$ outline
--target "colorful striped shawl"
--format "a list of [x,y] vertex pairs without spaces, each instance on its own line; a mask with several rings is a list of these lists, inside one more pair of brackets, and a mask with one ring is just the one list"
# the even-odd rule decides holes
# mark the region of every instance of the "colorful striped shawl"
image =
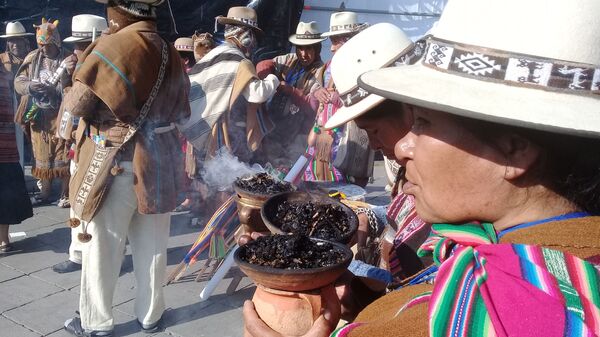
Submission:
[[517,244],[497,244],[496,234],[491,224],[472,224],[459,225],[434,224],[431,236],[421,249],[420,254],[430,253],[440,267],[429,303],[430,336],[600,336],[600,275],[594,265],[567,253],[537,246]]

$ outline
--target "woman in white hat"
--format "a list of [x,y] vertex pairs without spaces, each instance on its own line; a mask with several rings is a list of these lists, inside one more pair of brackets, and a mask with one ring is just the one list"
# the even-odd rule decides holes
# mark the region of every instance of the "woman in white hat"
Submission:
[[0,38],[6,39],[6,52],[0,54],[0,61],[5,71],[10,72],[14,77],[19,67],[30,50],[30,46],[27,37],[35,34],[31,33],[28,33],[20,22],[16,21],[14,22],[9,22],[6,27],[6,31],[4,35],[0,35]]
[[[401,103],[396,102],[368,92],[357,84],[359,76],[368,71],[386,67],[396,63],[403,64],[413,62],[422,54],[423,43],[413,44],[398,27],[387,23],[380,23],[367,28],[358,34],[341,47],[331,61],[331,71],[341,98],[343,105],[327,122],[324,127],[330,129],[344,125],[353,120],[358,127],[366,131],[369,138],[369,145],[372,149],[381,151],[387,158],[394,158],[394,146],[410,129],[412,122],[411,116],[401,112]],[[416,253],[418,248],[425,240],[429,234],[430,224],[426,223],[416,215],[413,198],[402,193],[396,185],[392,192],[393,202],[385,206],[375,206],[356,209],[359,219],[358,241],[358,253],[355,258],[390,271],[392,279],[385,277],[384,281],[400,282],[420,271],[431,263],[431,258],[420,258]],[[356,271],[373,273],[373,269],[358,265]],[[380,237],[385,228],[385,237]]]
[[316,22],[299,22],[295,33],[288,38],[294,46],[296,52],[278,56],[270,60],[261,61],[257,66],[258,77],[264,77],[271,72],[281,80],[277,93],[269,103],[267,107],[268,116],[273,120],[275,127],[264,139],[261,151],[264,157],[262,161],[270,163],[276,167],[290,168],[294,163],[306,150],[306,140],[315,117],[315,109],[310,105],[309,93],[321,87],[322,79],[320,69],[323,64],[320,57],[322,37]]
[[[406,168],[405,193],[414,195],[418,214],[424,219],[434,223],[431,237],[422,248],[423,253],[432,254],[439,269],[433,285],[408,286],[381,298],[361,312],[355,322],[334,334],[348,336],[600,336],[599,262],[600,250],[600,157],[597,150],[600,146],[600,96],[600,49],[588,47],[600,39],[600,26],[595,23],[600,4],[593,0],[580,1],[576,5],[564,0],[495,1],[450,0],[432,37],[428,37],[425,56],[416,64],[380,70],[362,75],[359,83],[369,91],[402,102],[404,111],[413,114],[414,122],[411,131],[396,144],[396,156]],[[564,18],[578,18],[558,24]]]
[[[323,125],[331,118],[342,105],[342,103],[336,90],[334,80],[331,75],[330,60],[322,68],[321,76],[323,80],[321,88],[311,91],[312,104],[317,105],[317,114],[308,138],[308,151],[313,157],[304,174],[304,181],[328,181],[345,182],[350,181],[365,186],[368,180],[367,171],[362,177],[351,177],[341,170],[333,166],[333,162],[338,152],[339,145],[344,133],[344,127],[342,126],[329,130],[323,129]],[[330,31],[323,33],[321,37],[329,37],[332,43],[331,50],[333,54],[349,39],[367,26],[358,22],[357,13],[349,12],[340,12],[331,14],[330,23]]]

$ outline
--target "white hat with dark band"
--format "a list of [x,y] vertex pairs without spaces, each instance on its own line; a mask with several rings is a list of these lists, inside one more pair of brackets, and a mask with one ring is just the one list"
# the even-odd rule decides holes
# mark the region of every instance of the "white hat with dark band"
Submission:
[[600,25],[598,21],[600,0],[503,0],[449,0],[431,37],[425,39],[426,46],[422,58],[414,64],[376,70],[362,74],[358,84],[368,91],[387,98],[435,110],[496,123],[559,133],[600,138],[600,47]]
[[338,12],[331,14],[330,21],[330,31],[324,33],[320,36],[325,37],[330,37],[332,36],[350,34],[359,31],[368,26],[366,23],[359,23],[357,14],[353,12]]
[[9,22],[6,27],[6,32],[4,35],[0,35],[0,38],[9,38],[22,37],[35,35],[32,33],[27,33],[24,27],[20,22],[16,21],[14,22]]
[[63,40],[63,42],[71,43],[80,42],[91,42],[93,37],[94,33],[96,38],[100,36],[103,30],[107,29],[107,23],[105,18],[99,16],[87,14],[83,14],[74,16],[73,15],[71,28],[72,32],[71,36]]
[[307,23],[301,22],[297,25],[296,34],[291,35],[289,38],[290,42],[295,45],[310,45],[322,42],[327,38],[325,37],[321,37],[321,33],[319,31],[317,23],[314,21],[312,21]]

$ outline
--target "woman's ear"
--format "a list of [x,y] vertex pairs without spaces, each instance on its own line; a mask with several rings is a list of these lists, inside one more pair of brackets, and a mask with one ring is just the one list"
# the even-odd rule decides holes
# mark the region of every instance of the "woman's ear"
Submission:
[[529,139],[525,138],[518,134],[512,133],[508,133],[499,137],[498,144],[506,160],[505,173],[504,179],[509,180],[515,180],[523,176],[532,169],[532,168],[538,160],[541,154],[541,149],[536,144],[532,143]]

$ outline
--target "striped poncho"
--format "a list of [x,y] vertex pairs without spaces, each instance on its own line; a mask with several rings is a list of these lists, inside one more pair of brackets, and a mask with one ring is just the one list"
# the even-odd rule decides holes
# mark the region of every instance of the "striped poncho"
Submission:
[[[191,85],[190,92],[190,102],[191,114],[190,119],[178,125],[179,130],[183,133],[188,141],[199,151],[201,156],[210,155],[220,148],[225,146],[245,162],[244,153],[254,152],[258,147],[264,135],[272,129],[272,124],[267,120],[246,101],[240,101],[243,97],[242,93],[252,80],[257,79],[254,67],[239,49],[227,42],[213,49],[196,64],[189,73]],[[232,130],[239,131],[232,135]],[[236,114],[232,115],[233,110]]]

